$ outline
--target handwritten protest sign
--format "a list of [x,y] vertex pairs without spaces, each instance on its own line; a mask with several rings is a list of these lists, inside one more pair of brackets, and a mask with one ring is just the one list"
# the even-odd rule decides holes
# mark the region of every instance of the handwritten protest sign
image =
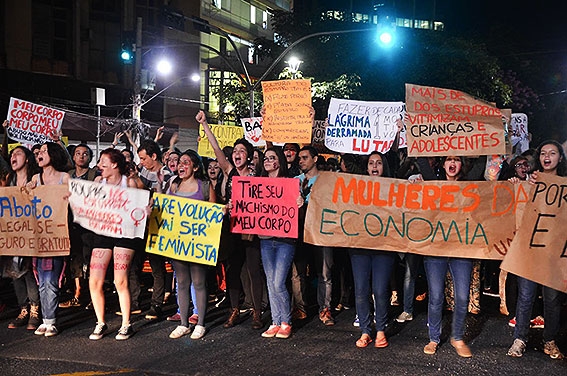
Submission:
[[448,256],[483,259],[502,259],[513,237],[515,229],[515,212],[521,203],[528,200],[522,185],[515,186],[508,182],[464,182],[430,181],[412,184],[405,180],[390,179],[325,172],[321,172],[312,189],[305,224],[305,241],[316,245],[363,248],[416,253],[426,255]]
[[312,120],[309,112],[311,105],[311,88],[309,80],[280,80],[278,81],[266,81],[262,83],[264,103],[266,111],[263,124],[263,138],[267,141],[278,142],[311,143]]
[[62,125],[65,112],[45,106],[36,104],[15,98],[11,98],[7,117],[8,123],[7,133],[10,138],[17,141],[28,144],[36,144],[51,141],[50,135],[60,130]]
[[252,234],[288,238],[298,238],[298,214],[297,199],[299,195],[299,179],[256,177],[233,177],[232,192],[231,229],[233,233]]
[[325,134],[325,145],[331,150],[341,153],[368,154],[373,151],[378,151],[384,153],[388,151],[392,145],[397,132],[396,120],[401,120],[405,105],[401,102],[368,102],[331,98],[328,113],[328,124]]
[[146,252],[156,254],[175,259],[209,265],[216,265],[223,217],[223,206],[203,201],[162,194],[153,194],[154,201],[150,218],[149,230],[146,248]]
[[69,254],[70,245],[67,221],[67,211],[68,205],[67,201],[62,199],[67,193],[67,186],[55,185],[41,186],[28,191],[19,187],[8,187],[0,188],[0,255],[49,257],[54,256],[64,256]]
[[[227,146],[233,146],[236,140],[243,137],[244,135],[242,127],[238,126],[216,125],[210,125],[211,130],[215,136],[221,149]],[[214,150],[212,148],[207,137],[204,132],[202,125],[200,125],[199,129],[198,152],[200,156],[215,158]]]
[[529,201],[526,205],[520,227],[501,265],[502,269],[517,275],[560,291],[567,292],[567,234],[565,230],[565,224],[567,220],[567,178],[544,174],[539,174],[538,180],[529,193]]
[[262,117],[255,117],[251,118],[241,118],[241,123],[243,128],[244,134],[245,139],[249,141],[253,146],[258,147],[264,147],[266,144],[265,140],[262,137],[262,125],[263,121]]
[[511,120],[510,124],[511,128],[511,141],[513,146],[516,146],[516,153],[519,154],[529,149],[529,144],[528,119],[527,115],[523,113],[513,113],[511,116]]
[[406,84],[406,104],[408,117],[407,132],[408,152],[409,156],[478,155],[506,154],[505,135],[501,111],[494,106],[474,98],[468,94],[455,90]]
[[89,230],[101,235],[117,238],[143,238],[147,216],[146,211],[149,201],[149,191],[104,184],[78,179],[70,179],[69,184],[69,190],[71,194],[69,201],[73,214],[74,222]]

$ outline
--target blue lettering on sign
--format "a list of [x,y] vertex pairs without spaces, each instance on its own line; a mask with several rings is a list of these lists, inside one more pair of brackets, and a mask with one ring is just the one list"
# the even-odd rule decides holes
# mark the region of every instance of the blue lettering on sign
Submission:
[[27,217],[32,217],[38,219],[46,219],[50,218],[53,212],[53,211],[50,205],[40,206],[41,200],[35,196],[34,197],[29,204],[19,205],[15,197],[10,198],[6,197],[0,197],[0,217],[8,216],[16,218]]

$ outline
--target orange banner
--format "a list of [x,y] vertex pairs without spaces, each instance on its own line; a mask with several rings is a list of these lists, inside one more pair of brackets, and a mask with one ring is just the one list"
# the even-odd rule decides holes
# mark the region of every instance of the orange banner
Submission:
[[263,140],[279,143],[293,142],[294,143],[311,143],[312,124],[312,120],[309,114],[309,110],[311,106],[311,91],[310,80],[280,80],[262,82],[264,103],[266,112],[263,118],[262,133]]
[[540,174],[538,180],[529,193],[529,201],[526,205],[519,229],[501,266],[502,269],[525,278],[563,292],[567,292],[567,234],[564,229],[567,221],[567,178],[544,174]]
[[322,171],[312,189],[305,222],[305,242],[317,245],[417,253],[427,255],[460,257],[480,259],[502,259],[512,241],[515,230],[515,214],[526,201],[528,197],[523,185],[516,185],[506,182],[464,182],[430,181],[412,184],[405,180],[378,178]]
[[501,154],[506,154],[506,139],[501,110],[490,104],[474,98],[466,93],[455,90],[406,84],[407,137],[408,151],[409,156],[443,156],[448,155],[471,156]]

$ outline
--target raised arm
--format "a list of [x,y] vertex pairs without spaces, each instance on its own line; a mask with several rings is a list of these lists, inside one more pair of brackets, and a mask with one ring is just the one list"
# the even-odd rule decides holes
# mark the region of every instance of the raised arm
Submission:
[[229,174],[232,168],[232,164],[227,160],[224,154],[219,145],[217,140],[209,126],[204,113],[201,109],[196,116],[196,120],[203,126],[204,132],[208,139],[210,144],[214,151],[217,161],[218,159],[219,166],[227,176]]

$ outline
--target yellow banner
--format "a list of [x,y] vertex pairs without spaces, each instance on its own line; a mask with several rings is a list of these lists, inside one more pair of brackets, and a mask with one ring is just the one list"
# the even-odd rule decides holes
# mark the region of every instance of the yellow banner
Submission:
[[223,217],[223,205],[162,194],[154,194],[152,210],[149,220],[149,230],[146,247],[146,252],[152,253],[179,260],[209,265],[216,265]]
[[[211,130],[215,136],[221,149],[227,146],[233,146],[236,140],[244,137],[244,132],[242,126],[214,125],[210,125]],[[207,137],[204,132],[202,125],[200,125],[199,128],[198,153],[203,157],[215,158],[214,150],[212,148]]]
[[68,201],[61,198],[68,194],[68,187],[64,185],[51,185],[47,186],[40,186],[29,191],[19,187],[8,187],[0,188],[0,255],[49,257],[69,255],[70,245],[67,220]]

